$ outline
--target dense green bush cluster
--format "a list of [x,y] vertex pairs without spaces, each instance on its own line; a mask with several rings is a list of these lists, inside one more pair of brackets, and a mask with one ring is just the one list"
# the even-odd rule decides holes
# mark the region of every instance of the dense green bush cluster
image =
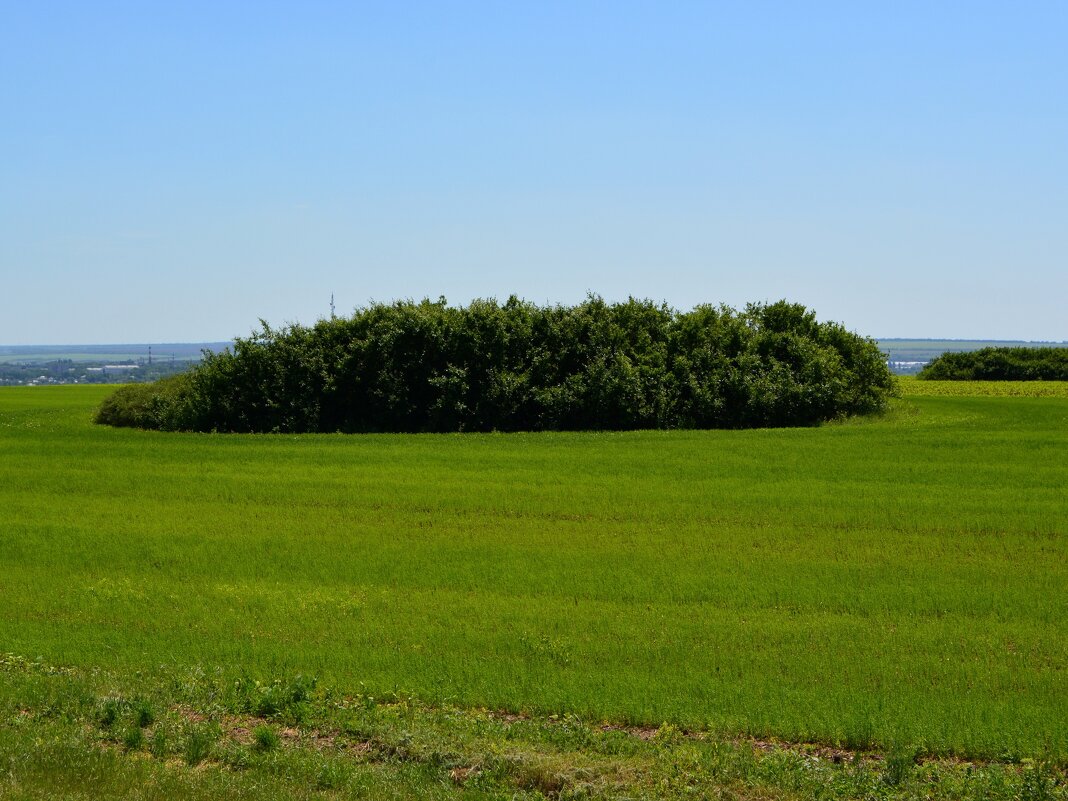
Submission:
[[234,350],[208,355],[197,368],[171,382],[120,388],[100,409],[97,422],[159,429],[242,432],[414,432],[684,428],[728,428],[809,425],[834,418],[878,410],[893,391],[893,380],[876,345],[834,323],[821,323],[805,307],[785,302],[750,305],[743,311],[704,305],[684,314],[646,300],[609,304],[595,296],[574,307],[541,307],[511,297],[505,304],[479,299],[463,309],[429,301],[371,305],[346,318],[274,330],[266,324],[249,338],[236,340]]
[[1040,347],[988,347],[972,352],[946,353],[934,359],[918,374],[918,378],[934,380],[1051,380],[1068,381],[1068,348]]
[[114,426],[150,429],[179,430],[178,420],[190,401],[191,376],[186,373],[173,375],[153,382],[126,384],[111,394],[102,402],[95,415],[95,422]]

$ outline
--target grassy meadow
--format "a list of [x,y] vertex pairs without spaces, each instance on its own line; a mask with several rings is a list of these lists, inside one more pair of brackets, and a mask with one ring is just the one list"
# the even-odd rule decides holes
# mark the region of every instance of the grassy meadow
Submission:
[[[0,395],[0,655],[0,756],[15,749],[2,735],[24,716],[53,727],[73,718],[52,681],[73,687],[83,713],[117,691],[155,697],[158,711],[196,703],[215,709],[235,688],[316,678],[317,698],[406,699],[413,709],[496,710],[548,721],[638,726],[891,753],[906,746],[919,754],[976,760],[1068,762],[1068,384],[1017,389],[1039,397],[982,395],[981,388],[904,380],[903,399],[882,417],[806,429],[481,435],[199,435],[108,429],[88,422],[108,387],[4,388]],[[189,676],[202,676],[203,688],[188,690]],[[536,782],[528,792],[554,794]]]

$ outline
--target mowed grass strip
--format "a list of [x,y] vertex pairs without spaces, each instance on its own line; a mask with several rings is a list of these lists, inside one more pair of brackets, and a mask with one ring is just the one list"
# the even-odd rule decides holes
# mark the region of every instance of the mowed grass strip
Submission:
[[908,742],[940,755],[1068,758],[1068,492],[1068,398],[911,397],[883,419],[813,429],[602,434],[308,436],[160,434],[95,427],[88,420],[106,388],[60,387],[0,390],[0,642],[5,650],[58,663],[131,672],[197,665],[235,675],[313,674],[343,690],[410,692],[428,702],[580,715],[588,719],[701,728],[717,733],[885,747]]

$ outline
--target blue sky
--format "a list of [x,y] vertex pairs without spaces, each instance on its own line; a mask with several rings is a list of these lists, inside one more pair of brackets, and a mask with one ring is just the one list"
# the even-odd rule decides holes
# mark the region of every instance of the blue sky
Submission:
[[28,3],[0,0],[0,344],[207,341],[248,334],[258,320],[310,323],[327,313],[332,292],[340,314],[373,300],[446,296],[453,303],[514,293],[536,302],[573,303],[592,291],[609,298],[648,297],[680,307],[790,298],[869,336],[1068,340],[1068,2],[828,2],[248,3]]

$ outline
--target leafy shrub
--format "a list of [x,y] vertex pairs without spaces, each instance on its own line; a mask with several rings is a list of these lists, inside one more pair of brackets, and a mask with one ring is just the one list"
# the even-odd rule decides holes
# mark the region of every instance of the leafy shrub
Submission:
[[540,307],[511,297],[505,304],[479,299],[465,308],[448,307],[444,300],[371,305],[350,317],[274,330],[261,320],[261,330],[222,353],[208,353],[198,367],[164,384],[123,387],[102,405],[97,422],[169,430],[245,432],[411,432],[689,428],[733,428],[810,425],[839,417],[878,411],[894,391],[893,379],[876,344],[833,323],[819,323],[812,312],[795,303],[751,304],[743,311],[705,305],[684,314],[646,300],[609,304],[594,295],[575,307]]
[[304,718],[307,704],[316,685],[317,681],[314,677],[299,675],[285,681],[277,679],[269,683],[262,683],[247,677],[242,677],[235,682],[235,706],[238,710],[261,717],[284,718],[298,722]]
[[173,429],[176,416],[176,407],[181,403],[188,384],[187,375],[179,374],[148,383],[127,384],[121,387],[106,398],[96,412],[94,422],[111,426],[169,430]]
[[945,353],[928,363],[918,375],[919,379],[936,380],[1031,380],[1068,381],[1068,348],[1040,347],[989,347],[974,351],[959,353]]

